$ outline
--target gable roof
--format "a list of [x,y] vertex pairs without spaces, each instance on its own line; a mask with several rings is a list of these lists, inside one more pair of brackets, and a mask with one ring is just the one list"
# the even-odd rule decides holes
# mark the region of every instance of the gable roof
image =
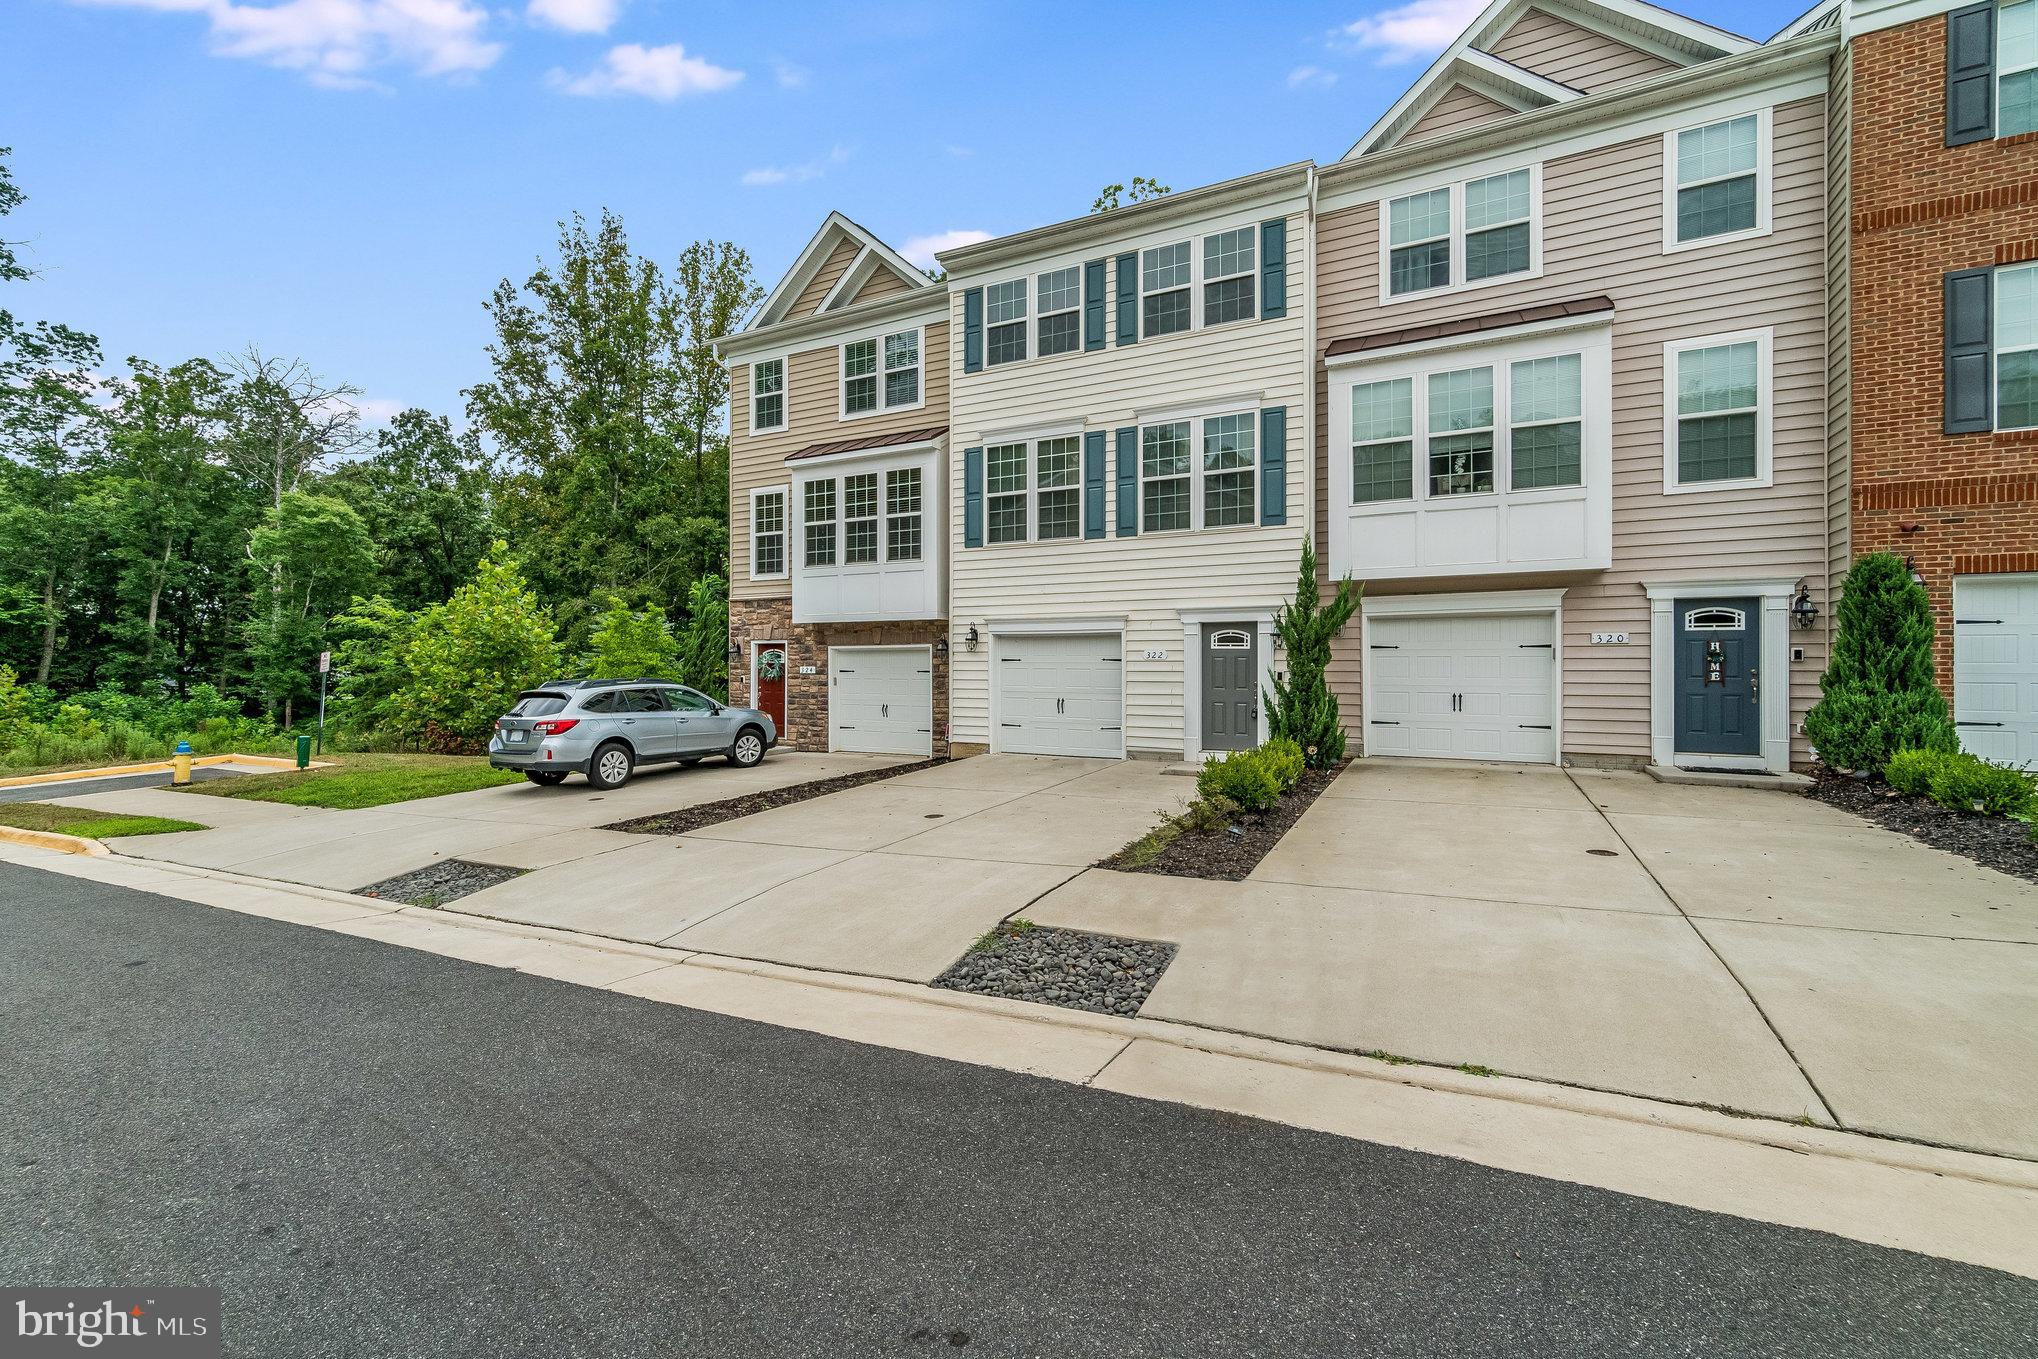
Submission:
[[1340,159],[1352,160],[1395,144],[1452,86],[1462,86],[1519,112],[1580,98],[1583,93],[1486,52],[1531,8],[1685,67],[1758,47],[1757,42],[1639,0],[1491,0],[1487,7]]
[[912,289],[937,286],[928,277],[871,232],[839,212],[833,210],[750,320],[742,328],[743,332],[753,331],[791,320],[790,309],[845,240],[859,250],[845,273],[818,308],[826,312],[849,304],[872,274],[881,269],[894,273]]

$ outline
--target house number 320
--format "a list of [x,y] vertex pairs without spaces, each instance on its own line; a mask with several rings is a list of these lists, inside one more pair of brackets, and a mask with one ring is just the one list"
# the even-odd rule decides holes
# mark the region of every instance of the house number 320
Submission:
[[1625,632],[1596,632],[1591,635],[1591,642],[1595,645],[1610,645],[1627,644],[1629,640],[1629,634]]

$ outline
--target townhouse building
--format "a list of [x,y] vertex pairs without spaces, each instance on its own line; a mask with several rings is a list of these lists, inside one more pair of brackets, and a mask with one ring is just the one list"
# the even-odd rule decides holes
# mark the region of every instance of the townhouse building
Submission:
[[1824,631],[1792,618],[1824,605],[1831,575],[1827,336],[1827,92],[1834,35],[1817,33],[1766,46],[1627,0],[1498,0],[1318,181],[1319,526],[1329,573],[1365,582],[1361,624],[1340,640],[1332,673],[1347,723],[1372,754],[1786,770],[1810,757],[1798,729],[1825,659]]
[[2015,765],[2038,761],[2038,2],[1950,4],[1947,0],[1828,0],[1779,36],[1829,30],[1843,39],[1832,65],[1833,164],[1843,230],[1836,232],[1831,310],[1836,361],[1835,430],[1850,457],[1834,523],[1838,557],[1884,550],[1906,556],[1931,599],[1937,624],[1937,672],[1967,750]]
[[946,754],[947,433],[949,394],[946,292],[871,233],[839,214],[831,214],[745,327],[717,343],[731,373],[731,479],[730,698],[770,712],[790,749]]
[[1311,167],[1305,162],[944,252],[950,294],[951,706],[954,750],[1184,759],[1258,744],[1266,722],[1260,699],[1274,661],[1273,612],[1293,591],[1308,515],[1309,248]]

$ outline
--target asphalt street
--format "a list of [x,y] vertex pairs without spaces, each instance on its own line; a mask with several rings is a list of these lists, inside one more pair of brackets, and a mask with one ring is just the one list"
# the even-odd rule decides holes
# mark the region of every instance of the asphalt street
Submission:
[[749,1023],[3,864],[0,868],[0,1283],[221,1286],[228,1353],[249,1356],[843,1356],[956,1352],[1007,1355],[2004,1356],[2038,1354],[2038,1284],[1991,1271],[1386,1147]]

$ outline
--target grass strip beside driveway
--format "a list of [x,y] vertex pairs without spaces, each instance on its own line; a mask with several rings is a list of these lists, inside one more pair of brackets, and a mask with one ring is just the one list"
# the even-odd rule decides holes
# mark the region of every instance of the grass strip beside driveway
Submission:
[[523,776],[514,771],[492,769],[483,757],[413,754],[351,754],[329,757],[335,762],[323,768],[218,779],[192,784],[180,790],[204,796],[227,797],[339,809],[362,809],[468,791],[520,781]]
[[103,840],[111,837],[160,834],[207,829],[198,823],[168,818],[100,812],[85,808],[39,803],[0,804],[0,825],[21,829]]

